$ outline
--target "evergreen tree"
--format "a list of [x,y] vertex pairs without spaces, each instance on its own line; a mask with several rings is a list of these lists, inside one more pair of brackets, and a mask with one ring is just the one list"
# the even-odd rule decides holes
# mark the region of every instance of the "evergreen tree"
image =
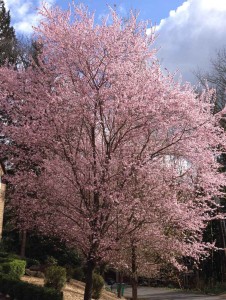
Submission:
[[0,65],[3,65],[7,60],[9,65],[14,64],[16,61],[17,57],[16,44],[17,42],[14,28],[10,25],[11,18],[10,17],[10,12],[6,10],[5,5],[3,0],[0,0]]

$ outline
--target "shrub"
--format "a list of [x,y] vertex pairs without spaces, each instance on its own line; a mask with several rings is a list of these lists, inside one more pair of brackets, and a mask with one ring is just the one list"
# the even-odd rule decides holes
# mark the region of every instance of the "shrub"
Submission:
[[73,275],[73,279],[75,279],[81,281],[84,279],[84,273],[83,268],[79,267],[75,267],[77,268],[74,268]]
[[0,292],[4,294],[8,294],[12,299],[23,300],[33,300],[31,299],[40,300],[63,300],[63,293],[61,292],[56,291],[56,290],[43,287],[34,285],[29,283],[18,280],[12,279],[7,276],[0,276]]
[[26,264],[27,268],[30,268],[32,266],[40,266],[40,262],[38,260],[30,258],[26,258]]
[[99,299],[101,295],[102,290],[104,286],[104,280],[102,276],[98,274],[94,273],[93,276],[93,283],[92,298],[97,299]]
[[22,258],[18,255],[13,253],[9,253],[8,256],[9,259],[20,259]]
[[66,269],[62,267],[58,266],[52,266],[48,268],[47,267],[45,274],[45,287],[48,287],[56,289],[57,291],[61,291],[66,282]]
[[224,293],[225,293],[226,289],[226,283],[223,282],[223,283],[218,282],[213,285],[209,284],[205,284],[204,281],[200,289],[200,290],[206,294],[214,294],[218,295]]
[[74,268],[73,267],[69,265],[65,265],[64,267],[66,270],[66,279],[68,283],[73,277],[74,272]]
[[15,279],[20,279],[25,273],[26,262],[23,260],[22,260],[15,259],[8,262],[4,262],[1,266],[2,268],[2,272],[10,277],[10,278]]
[[0,263],[10,261],[8,260],[21,259],[20,256],[16,255],[18,254],[4,252],[0,252]]
[[46,265],[51,266],[56,266],[58,263],[57,259],[56,259],[52,256],[48,256],[46,260],[45,261]]
[[74,267],[68,264],[64,266],[66,269],[67,279],[68,283],[72,278],[77,280],[82,281],[84,277],[84,272],[82,268],[80,267]]

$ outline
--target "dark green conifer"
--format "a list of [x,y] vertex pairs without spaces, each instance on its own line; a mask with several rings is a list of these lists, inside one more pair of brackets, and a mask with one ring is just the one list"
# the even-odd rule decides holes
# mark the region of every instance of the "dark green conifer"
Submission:
[[12,27],[10,23],[11,23],[10,12],[6,10],[5,5],[3,0],[0,0],[0,66],[8,62],[8,65],[12,65],[16,63],[17,55],[16,46],[17,42],[14,28]]

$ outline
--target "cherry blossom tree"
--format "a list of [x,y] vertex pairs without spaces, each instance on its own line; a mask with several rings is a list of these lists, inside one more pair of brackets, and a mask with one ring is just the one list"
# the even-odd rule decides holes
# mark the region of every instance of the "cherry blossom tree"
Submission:
[[[160,266],[169,265],[181,272],[186,270],[183,258],[192,258],[197,268],[200,260],[206,258],[210,249],[217,250],[214,244],[204,243],[202,237],[203,229],[206,227],[207,221],[220,216],[212,213],[198,197],[197,193],[200,193],[199,188],[192,191],[189,185],[198,184],[197,174],[191,174],[187,163],[183,159],[182,161],[174,158],[164,157],[165,168],[161,170],[161,174],[165,180],[160,183],[156,181],[151,190],[157,192],[153,199],[149,204],[146,214],[141,215],[139,211],[139,217],[133,216],[134,229],[131,233],[124,236],[119,245],[117,254],[112,255],[111,262],[119,271],[131,276],[132,290],[132,299],[136,300],[137,296],[138,276],[142,276],[151,277],[160,271]],[[151,184],[148,177],[141,179],[142,187],[139,192],[140,201],[142,197],[141,192],[146,189],[145,184]],[[139,182],[133,184],[134,189],[132,194],[135,194],[140,187]],[[153,192],[149,197],[149,202],[153,195]],[[137,222],[141,226],[134,226]],[[136,213],[136,207],[132,210]],[[216,204],[211,201],[215,208]],[[171,175],[167,174],[169,170]],[[173,180],[171,176],[174,173]],[[174,201],[174,206],[171,205]],[[165,182],[166,177],[168,181]],[[197,181],[192,183],[193,180]]]
[[94,16],[82,7],[73,5],[71,10],[65,12],[57,8],[42,8],[40,12],[42,19],[36,31],[36,40],[43,47],[37,62],[25,70],[17,71],[2,67],[0,74],[0,94],[1,104],[10,116],[11,121],[7,126],[3,124],[3,131],[10,141],[1,147],[1,152],[7,153],[8,159],[14,167],[15,175],[7,178],[14,185],[14,196],[11,204],[17,212],[18,219],[23,229],[36,228],[43,233],[55,235],[65,240],[70,246],[79,248],[85,257],[87,266],[86,277],[85,300],[90,300],[92,293],[92,273],[97,264],[102,261],[112,261],[112,252],[117,250],[123,238],[134,235],[138,232],[143,243],[147,236],[153,237],[153,248],[161,250],[163,240],[171,251],[173,258],[183,255],[190,255],[197,258],[206,253],[208,246],[202,242],[202,232],[208,220],[216,215],[216,205],[213,197],[218,195],[224,175],[217,172],[218,165],[215,158],[226,142],[221,128],[218,125],[218,115],[212,116],[209,100],[212,96],[211,90],[198,97],[190,86],[176,83],[172,75],[163,75],[153,49],[154,34],[146,35],[147,23],[138,23],[133,13],[126,23],[112,10],[110,23],[106,18],[100,26],[94,23]]

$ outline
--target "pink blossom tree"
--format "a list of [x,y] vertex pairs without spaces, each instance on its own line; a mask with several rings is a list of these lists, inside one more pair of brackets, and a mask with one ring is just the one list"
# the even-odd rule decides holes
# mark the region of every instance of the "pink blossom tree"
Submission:
[[[208,250],[212,249],[217,250],[214,244],[204,243],[202,237],[203,230],[206,226],[208,221],[214,218],[224,217],[216,214],[213,210],[218,208],[215,202],[211,201],[214,208],[212,211],[201,198],[201,189],[197,186],[199,179],[196,173],[191,173],[190,166],[186,161],[173,157],[169,158],[168,156],[164,158],[164,167],[161,171],[164,181],[160,181],[160,174],[156,182],[152,181],[152,195],[149,195],[149,207],[146,208],[146,214],[141,215],[139,210],[138,218],[136,215],[136,205],[133,210],[134,214],[132,220],[135,229],[130,234],[126,234],[120,243],[117,254],[112,255],[111,264],[121,272],[125,272],[131,276],[132,290],[132,299],[136,300],[137,296],[138,276],[144,276],[148,277],[152,276],[158,272],[161,265],[170,265],[180,271],[187,270],[183,263],[183,258],[192,258],[196,267],[198,267],[199,260],[208,256]],[[133,183],[133,195],[138,192],[140,200],[139,205],[143,204],[142,197],[143,190],[147,190],[151,180],[147,177]],[[189,188],[194,184],[193,189]],[[139,222],[140,226],[136,226]]]
[[14,186],[14,196],[11,202],[24,229],[35,228],[44,233],[56,235],[62,238],[72,247],[79,248],[85,257],[87,265],[86,277],[85,300],[90,300],[92,293],[92,274],[95,267],[100,261],[112,261],[112,250],[117,250],[122,239],[139,231],[141,241],[152,234],[155,248],[162,249],[161,241],[165,241],[174,257],[187,254],[197,258],[206,252],[207,245],[201,242],[202,232],[208,219],[214,217],[216,208],[213,197],[219,195],[219,188],[223,181],[223,175],[217,172],[218,165],[215,159],[226,139],[218,125],[218,115],[212,116],[209,101],[212,95],[210,91],[198,97],[190,86],[176,83],[171,75],[163,75],[152,48],[153,42],[153,35],[146,36],[147,23],[138,23],[134,15],[125,23],[111,10],[111,23],[104,19],[101,25],[95,25],[93,16],[82,7],[73,6],[71,10],[65,12],[57,8],[50,9],[45,7],[39,12],[43,17],[36,31],[36,37],[42,48],[38,63],[25,70],[16,71],[1,67],[0,78],[0,94],[1,104],[11,119],[9,126],[3,125],[4,134],[10,139],[1,148],[1,152],[7,153],[9,159],[14,166],[15,174],[10,179]]

